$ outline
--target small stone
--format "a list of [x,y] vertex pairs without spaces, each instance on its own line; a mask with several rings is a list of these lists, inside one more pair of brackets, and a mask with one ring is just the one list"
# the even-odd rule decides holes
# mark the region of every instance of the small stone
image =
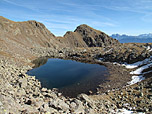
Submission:
[[58,96],[61,96],[62,94],[63,93],[58,93]]
[[74,109],[75,109],[77,105],[75,104],[77,103],[72,102],[70,105],[71,108]]
[[19,81],[21,85],[22,88],[25,88],[27,85],[27,79],[25,78],[20,78]]
[[47,90],[47,88],[42,88],[41,90],[42,92],[46,92]]
[[3,105],[1,101],[0,104],[1,107]]

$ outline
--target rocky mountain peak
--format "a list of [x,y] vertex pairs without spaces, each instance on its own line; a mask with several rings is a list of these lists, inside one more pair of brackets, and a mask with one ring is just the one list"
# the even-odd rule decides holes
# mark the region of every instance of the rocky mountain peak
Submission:
[[83,40],[88,46],[89,47],[107,47],[105,46],[111,47],[111,46],[120,44],[119,41],[108,36],[108,35],[101,31],[95,29],[85,24],[81,24],[83,25],[78,26],[74,32],[79,34],[81,35]]
[[97,33],[98,31],[98,33],[102,31],[99,31],[85,24],[83,24],[79,26],[75,29],[74,33],[75,32],[77,32],[83,35],[85,35],[89,33],[93,33],[91,32]]

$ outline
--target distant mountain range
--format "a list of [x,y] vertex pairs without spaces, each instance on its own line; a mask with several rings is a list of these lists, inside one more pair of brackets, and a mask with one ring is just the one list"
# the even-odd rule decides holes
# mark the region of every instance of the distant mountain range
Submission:
[[116,34],[112,34],[111,37],[116,39],[120,41],[122,43],[148,43],[152,42],[152,33],[148,33],[150,34],[143,34],[136,36],[132,36],[123,34],[123,35]]

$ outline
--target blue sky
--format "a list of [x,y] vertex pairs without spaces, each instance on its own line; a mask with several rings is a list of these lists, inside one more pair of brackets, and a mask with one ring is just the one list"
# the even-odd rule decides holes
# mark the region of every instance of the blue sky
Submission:
[[60,36],[64,35],[66,31],[71,31],[75,30],[76,27],[81,24],[86,24],[94,28],[102,31],[110,35],[114,33],[133,35],[136,35],[146,33],[152,33],[152,0],[0,0],[0,15],[12,20],[16,21],[20,21],[35,20],[41,22],[53,33],[58,36]]

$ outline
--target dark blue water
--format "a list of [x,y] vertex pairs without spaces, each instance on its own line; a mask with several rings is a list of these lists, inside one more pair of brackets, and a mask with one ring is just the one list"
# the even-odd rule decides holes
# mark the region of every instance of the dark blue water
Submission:
[[27,74],[36,76],[36,77],[41,83],[43,87],[50,88],[58,88],[63,94],[67,95],[72,96],[76,95],[80,93],[86,93],[89,91],[94,91],[100,83],[104,81],[108,73],[108,71],[106,67],[101,65],[96,64],[92,64],[77,62],[72,60],[54,59],[48,59],[47,63],[37,68],[35,68],[27,72]]

